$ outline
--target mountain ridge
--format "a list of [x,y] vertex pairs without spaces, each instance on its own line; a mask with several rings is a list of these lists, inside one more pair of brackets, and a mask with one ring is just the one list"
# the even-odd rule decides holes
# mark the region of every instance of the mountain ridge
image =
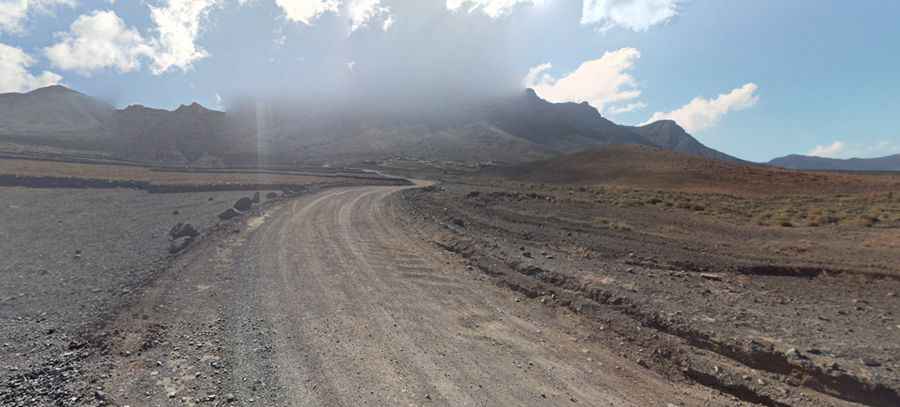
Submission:
[[[615,124],[587,103],[552,103],[542,99],[531,89],[504,99],[478,103],[456,109],[436,105],[424,115],[379,114],[377,110],[344,106],[335,110],[313,106],[282,104],[263,106],[248,104],[244,111],[224,112],[209,109],[195,102],[169,111],[134,104],[120,110],[64,86],[56,85],[26,93],[0,95],[0,134],[38,142],[81,142],[90,148],[106,150],[127,159],[189,165],[200,160],[207,164],[213,156],[232,163],[249,163],[263,159],[290,162],[302,161],[327,163],[375,160],[399,156],[429,160],[523,162],[615,144],[629,144],[651,146],[717,160],[741,161],[705,146],[672,121],[663,121],[635,127]],[[25,113],[20,116],[12,115],[17,109]]]
[[841,159],[795,154],[785,156],[776,158],[768,162],[769,165],[790,169],[807,170],[861,171],[900,171],[900,154],[871,158],[859,158]]

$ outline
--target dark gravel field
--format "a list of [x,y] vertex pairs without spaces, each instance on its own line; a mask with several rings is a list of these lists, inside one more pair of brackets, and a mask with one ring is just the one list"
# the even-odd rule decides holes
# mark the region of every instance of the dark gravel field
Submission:
[[78,334],[90,330],[92,324],[124,302],[132,291],[167,265],[170,245],[168,231],[178,222],[191,222],[201,233],[218,221],[217,215],[241,197],[251,195],[246,192],[225,192],[157,194],[121,189],[102,190],[86,189],[39,189],[12,187],[0,189],[0,311],[0,382],[6,382],[7,378],[32,371],[51,359],[68,357],[81,346]]

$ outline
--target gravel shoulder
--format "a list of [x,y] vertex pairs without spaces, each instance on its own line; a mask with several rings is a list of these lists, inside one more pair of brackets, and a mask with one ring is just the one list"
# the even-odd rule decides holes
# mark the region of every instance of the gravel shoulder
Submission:
[[[4,186],[0,191],[0,282],[0,404],[6,405],[31,390],[47,394],[45,400],[56,400],[68,393],[62,384],[79,375],[71,370],[89,344],[94,328],[125,304],[150,281],[165,271],[171,262],[169,231],[177,222],[188,222],[204,233],[218,222],[216,215],[248,192],[226,192],[154,194],[128,189],[40,189]],[[31,376],[35,380],[21,380]]]

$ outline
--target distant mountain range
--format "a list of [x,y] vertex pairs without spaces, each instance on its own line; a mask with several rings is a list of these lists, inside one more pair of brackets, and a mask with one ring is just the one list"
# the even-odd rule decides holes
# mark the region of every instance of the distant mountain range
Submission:
[[779,167],[791,169],[806,170],[824,170],[847,171],[900,171],[900,154],[889,156],[865,159],[860,158],[842,159],[826,158],[813,156],[795,155],[790,155],[771,160],[768,164]]
[[661,121],[638,127],[624,126],[612,123],[587,103],[551,103],[541,99],[532,89],[508,98],[476,103],[466,106],[432,108],[424,113],[382,114],[370,107],[326,109],[313,106],[244,104],[226,113],[207,109],[196,103],[170,111],[136,105],[119,109],[62,86],[51,86],[23,94],[11,93],[0,95],[0,138],[19,143],[45,144],[108,152],[122,158],[176,164],[211,166],[255,163],[264,160],[271,162],[344,163],[401,156],[429,160],[489,161],[515,163],[548,158],[568,153],[615,144],[629,144],[650,146],[701,157],[730,161],[740,160],[705,146],[672,121]]

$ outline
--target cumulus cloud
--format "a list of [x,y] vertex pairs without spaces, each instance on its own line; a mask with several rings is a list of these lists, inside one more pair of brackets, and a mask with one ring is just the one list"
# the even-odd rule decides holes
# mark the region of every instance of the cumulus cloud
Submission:
[[385,31],[389,30],[396,20],[391,12],[391,8],[383,4],[381,0],[347,0],[343,1],[337,0],[275,0],[276,4],[280,7],[285,16],[289,21],[298,22],[311,26],[315,20],[327,13],[343,14],[349,19],[351,27],[350,32],[352,33],[361,28],[368,26],[371,21],[376,20],[380,22],[379,27]]
[[382,20],[381,28],[386,31],[393,25],[394,21],[390,8],[381,4],[381,0],[351,0],[348,5],[347,12],[350,18],[351,24],[351,32],[355,31],[360,28],[368,25],[369,21],[374,19],[381,18]]
[[158,75],[173,69],[189,70],[195,61],[207,57],[208,53],[196,45],[196,39],[211,8],[218,4],[219,0],[168,0],[160,7],[150,6],[150,16],[153,23],[152,32],[156,35],[147,38],[134,28],[130,27],[113,11],[97,11],[78,17],[67,32],[58,34],[61,41],[45,49],[45,53],[53,65],[61,69],[73,70],[86,75],[101,69],[114,69],[120,72],[129,72],[140,68],[142,58],[150,59],[151,71]]
[[470,13],[480,11],[493,18],[497,18],[508,14],[516,7],[520,5],[539,5],[543,4],[544,0],[446,0],[446,8],[452,11],[464,10]]
[[605,31],[615,27],[619,27],[637,31],[646,31],[652,26],[666,22],[678,14],[678,6],[679,0],[583,0],[583,7],[581,23],[587,25],[599,25],[600,30]]
[[208,53],[196,44],[196,39],[200,32],[202,23],[206,20],[211,9],[218,4],[221,0],[168,0],[163,7],[156,7],[150,6],[151,18],[154,24],[157,37],[154,41],[153,64],[152,69],[155,74],[160,74],[174,68],[185,70],[190,69],[195,61],[207,57]]
[[33,58],[22,50],[15,47],[0,43],[0,93],[13,92],[26,92],[41,87],[57,84],[62,80],[61,76],[55,73],[49,71],[45,71],[37,75],[32,74],[29,69],[35,62]]
[[136,29],[128,28],[114,11],[96,11],[90,14],[80,16],[72,24],[68,33],[59,34],[62,41],[45,49],[45,54],[53,65],[59,69],[72,70],[85,74],[102,69],[110,68],[123,72],[129,72],[140,68],[140,57],[154,55],[154,50]]
[[557,79],[547,72],[553,67],[548,63],[532,68],[524,80],[524,85],[534,89],[542,98],[554,102],[587,102],[602,112],[613,114],[636,110],[646,105],[636,100],[641,94],[634,77],[628,72],[640,57],[640,52],[633,48],[623,48],[618,50],[605,53],[601,58],[582,63],[576,70]]
[[275,0],[276,5],[280,7],[289,21],[300,22],[307,25],[311,25],[313,21],[322,15],[329,12],[338,13],[340,4],[339,0]]
[[647,107],[647,104],[643,102],[637,102],[633,103],[630,103],[623,106],[618,106],[612,107],[608,110],[610,114],[614,115],[624,113],[631,112],[643,109]]
[[21,33],[29,16],[35,13],[46,13],[52,11],[53,7],[64,6],[68,6],[73,7],[77,4],[76,0],[0,0],[0,33]]
[[836,158],[840,156],[847,151],[847,145],[842,141],[835,141],[829,145],[818,145],[807,153],[808,155],[813,156],[829,158]]
[[759,99],[757,95],[758,86],[753,83],[749,83],[726,94],[722,94],[711,100],[700,97],[695,98],[686,105],[671,112],[655,112],[645,124],[654,122],[659,120],[670,119],[675,121],[689,132],[698,132],[716,125],[724,115],[732,111],[744,110],[755,105]]
[[806,155],[819,157],[844,159],[851,158],[875,158],[888,156],[900,152],[900,143],[896,140],[886,140],[862,142],[853,143],[836,140],[831,143],[823,145],[817,145],[806,153]]

